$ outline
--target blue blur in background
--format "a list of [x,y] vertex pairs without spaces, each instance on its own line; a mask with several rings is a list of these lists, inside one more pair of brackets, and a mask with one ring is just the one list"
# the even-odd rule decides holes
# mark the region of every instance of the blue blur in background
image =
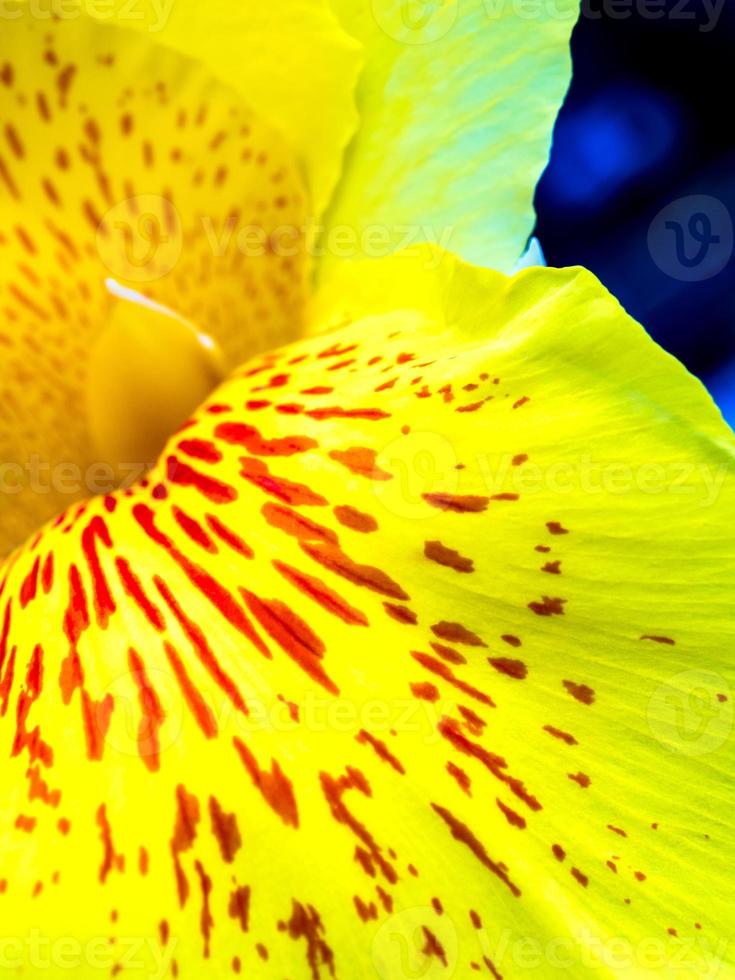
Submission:
[[583,265],[592,270],[658,343],[675,355],[707,385],[729,423],[735,427],[735,264],[732,227],[735,220],[735,128],[732,104],[735,52],[735,0],[665,0],[657,5],[644,0],[586,0],[572,40],[574,74],[570,92],[557,121],[550,163],[539,184],[536,197],[538,236],[549,266]]

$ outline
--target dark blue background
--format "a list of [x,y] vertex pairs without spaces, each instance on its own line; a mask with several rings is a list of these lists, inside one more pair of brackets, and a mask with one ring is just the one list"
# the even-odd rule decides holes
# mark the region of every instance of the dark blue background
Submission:
[[[720,241],[722,270],[701,281],[687,282],[660,269],[650,252],[649,229],[661,208],[694,194],[718,199],[735,221],[735,0],[727,0],[715,24],[703,0],[663,0],[657,13],[653,0],[584,0],[586,5],[572,39],[574,74],[571,89],[556,126],[551,161],[537,189],[538,235],[549,266],[581,264],[592,270],[654,338],[706,383],[730,424],[735,426],[735,264],[730,247]],[[696,254],[697,242],[691,241],[688,254]]]

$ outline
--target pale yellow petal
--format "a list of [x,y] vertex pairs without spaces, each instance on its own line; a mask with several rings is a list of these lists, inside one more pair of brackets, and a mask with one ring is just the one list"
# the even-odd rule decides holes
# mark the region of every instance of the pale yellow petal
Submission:
[[402,0],[332,0],[346,28],[364,43],[366,63],[357,94],[362,123],[350,150],[337,196],[328,214],[322,273],[324,280],[339,258],[380,257],[418,242],[436,243],[484,266],[510,271],[524,250],[535,223],[532,195],[548,158],[553,126],[571,77],[569,38],[580,8],[577,0],[560,0],[551,4],[497,0],[444,0],[432,4]]

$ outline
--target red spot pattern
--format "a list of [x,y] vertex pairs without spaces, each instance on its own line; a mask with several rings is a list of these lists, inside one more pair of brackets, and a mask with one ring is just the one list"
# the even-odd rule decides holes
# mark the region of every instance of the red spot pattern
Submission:
[[544,596],[540,601],[533,601],[528,604],[528,608],[537,615],[547,617],[555,615],[564,615],[564,610],[563,606],[567,599]]
[[438,564],[452,569],[457,572],[468,573],[474,571],[474,561],[470,558],[464,557],[457,551],[447,547],[439,541],[426,541],[424,547],[424,555],[430,560]]
[[468,848],[477,860],[502,882],[515,897],[520,897],[521,893],[519,888],[512,882],[504,865],[491,859],[485,848],[468,826],[457,818],[445,807],[432,803],[432,807],[448,827],[453,838]]
[[595,693],[593,689],[587,685],[578,683],[568,680],[564,680],[563,685],[572,697],[583,704],[590,705],[595,702]]
[[281,648],[306,674],[332,694],[338,694],[338,689],[326,672],[321,662],[326,649],[323,642],[306,623],[283,602],[276,599],[269,600],[260,598],[249,590],[241,589],[241,593],[248,607],[263,628]]
[[212,795],[209,800],[209,810],[212,832],[218,842],[222,858],[225,863],[231,864],[242,845],[242,841],[235,813],[226,813],[217,799]]
[[270,771],[260,768],[252,752],[240,738],[234,737],[233,742],[234,746],[254,785],[274,812],[280,817],[283,823],[297,829],[299,825],[298,807],[292,782],[283,772],[277,761],[272,760]]
[[374,566],[358,564],[348,557],[339,547],[328,544],[302,542],[301,547],[307,555],[322,566],[353,583],[390,598],[401,600],[407,600],[411,597],[384,571]]
[[174,456],[170,456],[167,461],[167,479],[172,484],[193,488],[212,503],[219,504],[231,503],[237,499],[237,492],[235,488],[215,478],[203,474]]
[[254,555],[253,549],[235,532],[215,515],[207,514],[206,521],[208,527],[216,537],[234,551],[245,558],[252,559]]
[[358,743],[371,746],[374,750],[378,757],[390,765],[394,770],[402,775],[406,773],[402,764],[389,749],[384,741],[363,729],[357,734],[356,739]]
[[272,565],[283,577],[324,610],[337,617],[347,624],[368,626],[367,616],[360,610],[351,605],[335,591],[319,579],[282,562],[274,560]]
[[272,526],[293,537],[307,541],[322,541],[337,544],[338,540],[334,531],[317,523],[289,508],[268,502],[263,506],[262,513],[268,523]]
[[151,683],[142,660],[136,651],[130,647],[128,654],[128,661],[131,675],[138,689],[142,717],[139,725],[137,739],[139,753],[144,763],[150,771],[155,772],[160,768],[160,750],[159,731],[165,719],[165,715],[159,698]]
[[282,438],[265,439],[255,427],[242,423],[230,422],[220,424],[215,431],[215,436],[220,440],[228,444],[240,446],[246,449],[248,453],[258,456],[281,456],[286,457],[305,452],[318,446],[316,441],[308,437],[295,435]]
[[499,672],[516,679],[525,679],[528,672],[526,665],[522,661],[505,658],[488,658],[490,664]]
[[[77,535],[83,546],[66,569],[43,533],[35,538],[11,584],[0,631],[0,707],[7,712],[18,651],[13,643],[13,614],[39,615],[44,595],[59,599],[68,652],[53,669],[65,704],[79,691],[87,755],[99,761],[118,721],[117,698],[96,685],[96,626],[109,632],[104,657],[126,657],[141,780],[164,769],[180,752],[162,753],[162,734],[169,722],[153,666],[162,662],[186,711],[181,735],[205,752],[229,722],[216,698],[220,690],[242,715],[249,712],[244,696],[274,672],[273,703],[283,706],[295,743],[312,737],[299,695],[317,685],[333,697],[357,674],[373,683],[372,658],[394,657],[397,696],[409,694],[438,733],[436,793],[445,792],[465,806],[483,805],[483,822],[472,828],[434,796],[433,817],[449,831],[446,861],[474,860],[518,898],[521,880],[507,868],[507,838],[530,827],[542,805],[516,772],[514,741],[501,723],[507,699],[540,693],[521,681],[540,668],[535,639],[499,632],[514,620],[502,601],[505,584],[488,597],[490,617],[462,598],[468,572],[492,570],[495,559],[482,534],[519,494],[424,493],[419,505],[425,522],[404,522],[406,537],[367,480],[382,483],[403,475],[381,451],[399,433],[412,432],[381,409],[325,406],[317,399],[334,394],[334,385],[309,384],[279,370],[285,356],[276,353],[249,373],[280,402],[251,399],[245,403],[263,425],[242,422],[243,396],[209,406],[186,426],[162,472],[130,490],[69,511],[56,525],[73,549]],[[446,895],[435,896],[418,839],[415,853],[399,853],[408,839],[385,820],[385,786],[414,773],[402,726],[395,720],[383,730],[361,720],[343,741],[366,772],[346,763],[341,775],[321,774],[309,783],[307,756],[284,762],[268,750],[265,736],[219,739],[239,761],[237,785],[195,795],[178,785],[170,850],[179,905],[195,910],[205,956],[248,974],[246,956],[213,949],[225,932],[216,928],[217,901],[244,934],[262,922],[262,880],[243,885],[253,806],[297,841],[307,832],[303,794],[319,788],[325,837],[336,849],[348,843],[350,861],[371,888],[344,894],[362,922],[377,922],[402,901],[392,890],[408,875],[424,882],[433,915],[456,914]],[[42,736],[44,653],[36,647],[18,698],[13,754],[27,753],[28,798],[38,806],[58,807],[63,795],[41,776],[55,756]],[[460,384],[436,383],[412,355],[371,358],[382,382],[364,391],[416,393],[424,409],[457,404]],[[339,967],[317,909],[295,898],[277,926],[282,936],[302,945],[312,977],[337,976]],[[122,840],[142,875],[157,875],[161,854],[135,841],[132,851],[109,801],[95,814],[103,849],[100,882],[126,866],[114,843]],[[590,786],[577,736],[540,718],[528,729],[547,742],[550,767],[583,790]],[[336,344],[321,353],[337,384],[365,361],[357,346]],[[421,924],[416,932],[423,955],[441,965],[449,963],[440,930]],[[566,598],[518,596],[519,606],[547,619],[564,615]],[[118,530],[118,518],[133,514],[132,532],[148,539],[143,562]],[[116,651],[117,623],[132,621],[148,642]],[[563,688],[582,705],[594,704],[596,693],[587,684],[566,680]],[[451,468],[457,487],[473,489],[471,454]],[[501,977],[493,962],[478,952],[474,961],[456,965],[459,972],[486,970]],[[19,832],[40,834],[35,816],[12,813]],[[561,574],[562,559],[531,563],[533,573]],[[409,577],[420,566],[420,577],[447,585],[428,594]],[[492,412],[495,407],[479,391],[478,400],[455,410]],[[371,644],[370,622],[383,624],[390,645]],[[86,825],[61,816],[54,824],[63,837]],[[570,862],[560,871],[585,888],[590,880]],[[159,920],[161,941],[170,943],[174,916]],[[548,521],[545,530],[554,537],[570,533],[559,521]],[[264,964],[273,954],[253,936],[253,947]],[[639,639],[673,646],[671,637],[645,633]],[[548,861],[566,861],[565,849],[554,843]],[[526,559],[540,530],[536,523],[525,540]],[[399,547],[384,548],[378,520]],[[229,482],[217,478],[234,463],[240,474]],[[303,509],[321,507],[322,524],[304,515]],[[468,526],[477,527],[477,549],[466,538]],[[546,631],[564,627],[564,621],[536,624]],[[227,866],[226,877],[209,865],[213,858]],[[525,464],[529,455],[516,452],[512,466]],[[606,827],[620,838],[628,835],[612,822]],[[431,654],[409,649],[413,646],[430,644]],[[470,921],[479,930],[480,915],[471,910]],[[500,641],[511,657],[496,656]],[[64,805],[74,802],[65,786]],[[172,976],[185,967],[173,961]],[[309,361],[305,353],[288,363]]]
[[328,453],[329,457],[344,466],[354,474],[376,481],[383,481],[392,479],[392,474],[380,468],[376,461],[377,454],[375,450],[359,447],[352,447],[345,450],[334,450]]
[[132,569],[129,563],[125,558],[117,557],[115,563],[124,592],[138,607],[143,613],[148,623],[158,632],[164,631],[165,622],[159,609],[149,598],[145,592],[140,580]]
[[460,732],[456,723],[449,719],[443,719],[439,726],[439,731],[459,752],[477,760],[497,779],[506,784],[516,796],[524,802],[532,811],[536,812],[542,809],[541,804],[525,787],[521,781],[507,772],[507,763],[503,758],[491,752],[467,738]]
[[362,533],[371,533],[378,530],[378,522],[373,516],[360,511],[355,508],[348,505],[334,507],[334,513],[337,519],[343,526]]
[[[192,713],[199,727],[206,738],[214,738],[217,734],[217,724],[211,709],[202,697],[198,687],[192,682],[181,658],[171,643],[165,642],[164,646],[168,661],[184,697],[185,702]],[[236,693],[235,698],[239,705],[239,697]],[[225,680],[226,691],[230,689]]]
[[284,478],[272,475],[267,465],[260,460],[252,458],[243,458],[241,462],[242,466],[241,473],[242,477],[265,493],[274,497],[291,506],[322,506],[328,503],[326,499],[303,484],[293,482]]
[[98,626],[103,630],[107,628],[110,616],[116,611],[116,604],[106,577],[102,569],[101,564],[97,551],[97,541],[101,542],[108,549],[112,547],[112,542],[107,524],[100,516],[94,516],[82,534],[82,547],[92,579],[95,612]]
[[440,493],[425,493],[422,498],[433,507],[445,511],[460,513],[480,513],[486,510],[490,501],[489,497]]
[[446,663],[436,659],[427,654],[413,651],[412,655],[419,664],[457,689],[490,707],[494,707],[494,703],[490,696],[457,677]]

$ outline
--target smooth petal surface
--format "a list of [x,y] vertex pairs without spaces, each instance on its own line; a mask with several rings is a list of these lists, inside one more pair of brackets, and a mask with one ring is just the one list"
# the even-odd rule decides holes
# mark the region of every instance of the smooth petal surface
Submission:
[[[314,214],[323,212],[339,177],[343,153],[359,122],[353,98],[361,63],[360,45],[341,29],[326,0],[277,0],[273,2],[217,0],[205,4],[192,0],[140,0],[132,14],[128,5],[120,4],[115,11],[116,22],[148,34],[152,39],[172,47],[202,62],[213,75],[231,86],[259,114],[284,133],[304,166]],[[101,15],[106,20],[110,15],[106,8]]]
[[322,275],[325,280],[338,257],[380,256],[422,240],[439,244],[471,261],[509,272],[522,254],[534,226],[533,193],[548,156],[554,121],[572,74],[568,41],[580,7],[576,0],[562,0],[551,5],[494,0],[452,0],[440,3],[415,3],[405,0],[332,0],[346,28],[366,45],[366,66],[357,89],[361,126],[350,150],[337,196],[328,214]]
[[[308,272],[302,233],[309,208],[299,166],[281,136],[232,90],[216,81],[202,66],[133,32],[96,22],[71,5],[72,18],[55,21],[38,17],[33,6],[10,4],[0,37],[0,206],[3,218],[0,234],[0,460],[0,555],[65,506],[84,489],[84,476],[95,459],[85,411],[87,368],[93,345],[105,327],[113,302],[104,282],[109,276],[177,309],[216,338],[231,368],[256,352],[300,335]],[[297,232],[274,248],[270,236],[286,226]],[[170,360],[173,352],[163,344],[158,356]]]
[[510,279],[427,252],[348,268],[314,315],[342,330],[249,362],[176,437],[147,484],[71,511],[7,562],[0,576],[1,916],[24,976],[43,977],[64,952],[80,979],[135,968],[140,976],[294,978],[518,977],[631,977],[732,974],[731,909],[733,850],[733,439],[700,385],[655,346],[587,272],[529,269]]

